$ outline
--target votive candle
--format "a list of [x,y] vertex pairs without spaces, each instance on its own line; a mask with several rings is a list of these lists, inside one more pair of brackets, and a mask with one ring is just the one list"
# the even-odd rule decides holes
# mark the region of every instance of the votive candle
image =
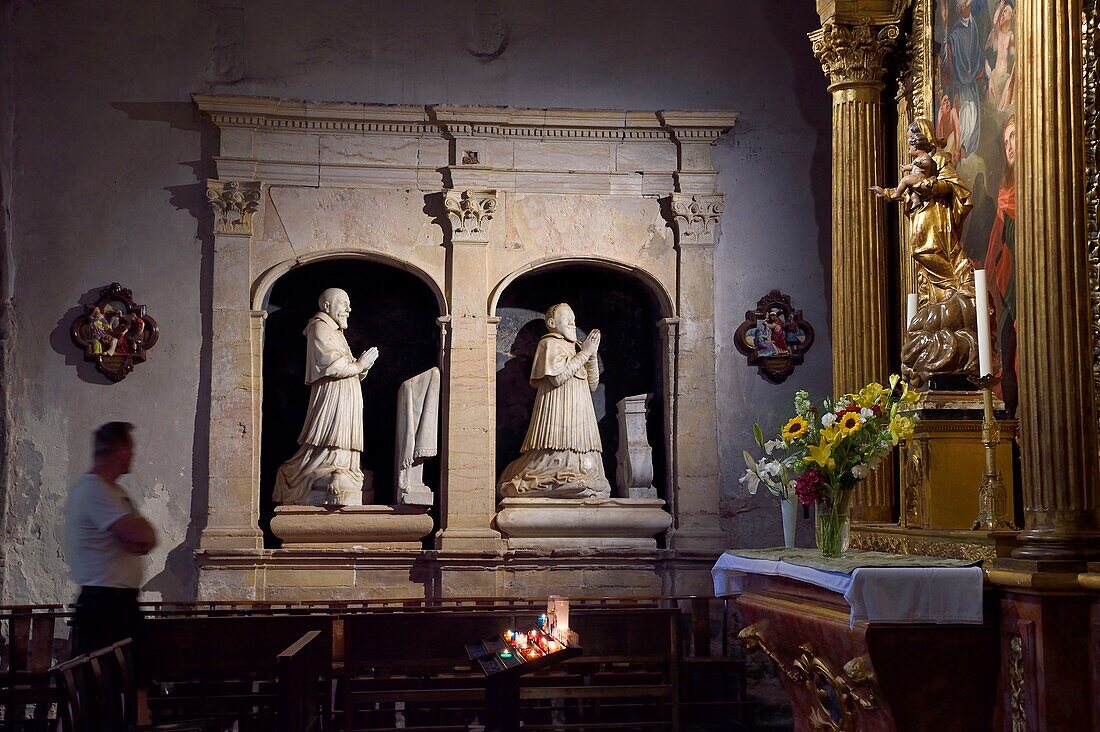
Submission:
[[906,333],[916,316],[918,309],[918,297],[916,293],[909,293],[907,296],[906,319],[905,327]]

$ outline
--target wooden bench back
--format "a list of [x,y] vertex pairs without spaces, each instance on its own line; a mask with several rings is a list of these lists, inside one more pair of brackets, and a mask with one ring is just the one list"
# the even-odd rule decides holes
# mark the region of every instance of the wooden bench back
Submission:
[[318,640],[330,668],[332,655],[332,618],[324,616],[228,616],[217,617],[156,618],[149,620],[144,656],[151,678],[157,681],[189,680],[198,678],[217,679],[240,673],[274,678],[276,671],[276,656],[308,632],[315,630],[319,632]]

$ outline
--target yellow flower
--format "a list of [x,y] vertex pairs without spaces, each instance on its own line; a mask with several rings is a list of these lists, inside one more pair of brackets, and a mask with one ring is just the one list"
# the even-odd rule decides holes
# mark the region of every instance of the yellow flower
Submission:
[[914,404],[918,402],[923,398],[924,394],[915,390],[910,390],[908,383],[902,381],[902,392],[899,400],[906,403]]
[[788,421],[783,428],[781,433],[784,440],[790,441],[805,435],[809,428],[808,422],[803,418],[799,416],[795,416]]
[[915,424],[912,418],[899,414],[894,416],[890,423],[889,428],[893,444],[897,445],[900,440],[910,438],[914,434]]
[[831,457],[832,445],[823,437],[819,445],[808,447],[808,461],[816,464],[825,469],[834,469],[836,464],[835,460]]
[[856,432],[861,428],[862,424],[859,414],[852,412],[848,412],[841,417],[837,424],[841,429],[844,435],[852,434]]
[[892,374],[889,378],[890,390],[893,391],[901,379],[898,374]]
[[884,387],[878,382],[873,382],[860,390],[859,394],[855,395],[854,401],[859,406],[865,408],[870,408],[875,404],[877,400],[887,398],[891,390]]

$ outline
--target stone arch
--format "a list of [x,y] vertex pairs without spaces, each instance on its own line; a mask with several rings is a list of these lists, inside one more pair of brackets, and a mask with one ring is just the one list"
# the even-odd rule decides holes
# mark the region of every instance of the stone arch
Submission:
[[654,275],[641,267],[609,258],[593,256],[554,256],[533,261],[512,272],[498,282],[491,291],[487,305],[487,313],[491,316],[495,316],[500,297],[511,284],[522,277],[538,272],[579,265],[607,269],[631,276],[644,284],[654,297],[659,306],[659,317],[664,318],[676,317],[675,299],[662,282]]
[[669,346],[664,327],[670,305],[664,289],[650,276],[640,276],[638,268],[587,256],[555,259],[514,273],[497,287],[490,300],[491,316],[496,319],[495,433],[497,473],[517,455],[529,422],[535,394],[528,381],[533,356],[545,329],[541,314],[556,301],[569,302],[576,312],[580,338],[591,328],[598,327],[603,331],[600,384],[592,396],[604,452],[604,469],[617,494],[626,493],[616,477],[616,457],[621,438],[617,416],[618,401],[641,394],[650,394],[649,416],[646,427],[653,458],[654,485],[666,499],[673,486],[666,472],[670,458],[668,419],[672,407],[667,375]]
[[[265,534],[265,546],[278,546],[268,526],[275,509],[270,496],[278,466],[294,454],[310,391],[304,384],[305,325],[317,310],[316,295],[329,287],[341,287],[351,296],[352,310],[346,336],[355,355],[375,345],[380,351],[380,357],[362,383],[364,402],[364,448],[361,461],[365,473],[373,478],[375,504],[394,504],[394,438],[397,392],[402,382],[440,364],[440,297],[430,280],[410,267],[399,267],[392,258],[372,256],[339,257],[325,256],[299,262],[299,266],[285,267],[278,277],[261,278],[266,287],[257,289],[257,305],[263,304],[266,317],[261,331],[254,333],[253,347],[258,351],[262,410],[259,419],[259,452],[260,528]],[[425,471],[426,482],[438,490],[439,466],[432,462]]]
[[301,266],[328,260],[341,259],[370,261],[394,267],[406,271],[422,280],[435,298],[441,318],[449,313],[449,306],[440,283],[428,273],[419,267],[407,261],[379,252],[357,249],[332,249],[308,254],[284,261],[269,268],[254,281],[250,298],[252,310],[265,310],[276,283],[287,273]]

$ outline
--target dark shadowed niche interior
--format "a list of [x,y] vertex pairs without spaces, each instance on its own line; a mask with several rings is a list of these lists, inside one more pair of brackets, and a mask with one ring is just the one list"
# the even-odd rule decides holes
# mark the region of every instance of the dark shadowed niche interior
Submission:
[[[352,310],[345,335],[355,357],[372,346],[379,348],[380,356],[362,383],[364,402],[364,437],[363,470],[373,472],[374,504],[394,504],[394,459],[397,391],[402,382],[438,364],[438,302],[426,283],[410,272],[378,262],[356,259],[338,259],[304,265],[289,271],[274,284],[269,301],[263,349],[263,405],[261,451],[261,525],[268,548],[281,544],[268,528],[275,509],[271,498],[277,469],[298,450],[297,440],[306,412],[310,388],[304,384],[306,338],[303,330],[318,308],[318,297],[326,288],[342,288],[349,294]],[[439,489],[439,458],[433,458],[425,465],[424,478],[438,498],[432,514],[437,516]]]
[[661,497],[667,498],[665,475],[664,401],[661,391],[661,361],[658,321],[663,316],[654,293],[636,277],[615,270],[594,265],[573,263],[543,267],[517,278],[501,294],[495,312],[500,318],[497,331],[497,398],[496,475],[519,454],[531,415],[535,393],[529,382],[532,360],[539,341],[547,332],[543,316],[552,305],[565,301],[574,309],[580,341],[595,327],[602,333],[599,355],[601,379],[593,398],[603,449],[604,466],[615,496],[620,494],[616,478],[616,453],[619,442],[616,404],[625,397],[640,394],[653,394],[647,410],[647,430],[654,460],[654,482]]

